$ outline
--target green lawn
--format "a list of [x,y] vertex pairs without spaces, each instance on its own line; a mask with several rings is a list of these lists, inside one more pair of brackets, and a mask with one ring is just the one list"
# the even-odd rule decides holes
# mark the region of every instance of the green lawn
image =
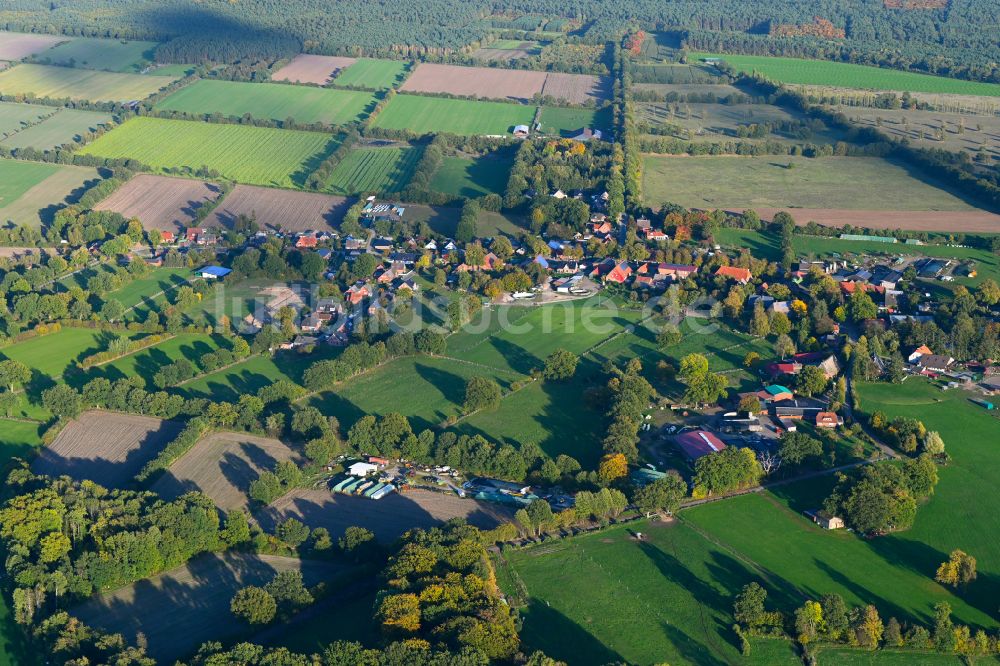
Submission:
[[543,133],[569,137],[575,136],[580,130],[587,128],[601,130],[604,135],[608,136],[613,128],[610,108],[608,107],[599,110],[582,108],[543,107],[540,118]]
[[[36,423],[5,419],[0,419],[0,470],[5,469],[10,461],[16,457],[26,458],[35,449],[41,445],[40,430],[43,426]],[[0,627],[3,623],[2,616],[0,613]]]
[[153,60],[156,42],[115,40],[91,38],[74,38],[36,56],[40,62],[98,70],[104,70],[116,72],[140,72],[145,64]]
[[[594,666],[610,663],[653,664],[747,664],[741,657],[731,629],[731,594],[758,576],[745,564],[682,523],[665,526],[639,523],[626,527],[615,527],[600,533],[550,542],[537,547],[506,552],[505,556],[528,594],[511,583],[512,577],[497,575],[506,592],[526,604],[521,638],[526,651],[543,650],[549,656],[575,665]],[[771,649],[768,656],[782,655],[784,664],[802,663],[787,652]],[[633,530],[642,530],[644,541],[632,539]]]
[[0,211],[17,200],[29,190],[60,170],[59,166],[51,164],[11,160],[0,160]]
[[792,58],[744,55],[693,53],[688,57],[695,59],[710,57],[721,58],[741,72],[759,72],[772,79],[783,83],[883,90],[970,95],[1000,96],[1000,84],[962,80],[911,72],[838,62]]
[[0,73],[0,94],[9,95],[26,94],[57,99],[66,98],[78,100],[124,102],[144,99],[171,83],[176,77],[158,76],[154,77],[136,74],[98,71],[76,68],[30,64],[20,64]]
[[200,80],[175,92],[156,105],[157,110],[183,112],[197,114],[241,117],[248,113],[255,118],[282,121],[292,118],[299,123],[320,123],[326,125],[339,125],[362,120],[374,104],[374,95],[367,92],[280,84],[206,80]]
[[444,132],[462,135],[478,135],[482,134],[505,135],[510,134],[515,126],[520,124],[531,125],[535,110],[533,106],[497,102],[429,97],[409,94],[397,94],[375,119],[374,126],[387,129],[411,131],[418,134]]
[[405,61],[381,60],[366,58],[359,58],[356,62],[345,69],[334,79],[333,84],[341,86],[354,86],[367,88],[373,90],[380,90],[394,87],[403,80],[407,63]]
[[339,195],[352,195],[362,193],[397,193],[402,191],[409,182],[422,155],[422,149],[411,147],[391,147],[389,148],[362,148],[351,150],[337,166],[331,175],[327,191]]
[[513,163],[512,159],[505,156],[486,155],[482,157],[475,158],[455,156],[446,156],[432,178],[431,185],[432,190],[462,197],[478,197],[492,193],[503,195],[507,184],[510,169]]
[[330,134],[239,125],[223,125],[145,117],[132,119],[80,150],[82,154],[114,159],[131,158],[160,170],[186,167],[195,171],[203,166],[217,171],[224,177],[243,183],[268,186],[291,187],[301,186],[309,174],[336,147],[336,141]]
[[82,139],[84,134],[91,132],[110,122],[112,118],[111,114],[71,109],[62,109],[55,114],[40,122],[0,141],[1,144],[10,148],[23,148],[30,147],[40,150],[50,150],[62,145]]
[[218,349],[222,343],[220,338],[199,333],[181,333],[158,344],[100,366],[90,369],[73,382],[81,386],[92,379],[103,377],[113,381],[130,377],[142,377],[146,382],[148,390],[158,390],[153,381],[153,377],[159,369],[182,358],[190,361],[197,367],[196,361],[200,356]]
[[190,269],[184,268],[161,267],[151,269],[149,275],[131,282],[120,289],[105,295],[122,303],[133,317],[144,317],[152,303],[162,301],[164,296],[162,292],[169,291],[187,282],[192,276]]
[[903,164],[880,158],[868,157],[828,157],[814,158],[783,156],[740,157],[730,156],[646,156],[644,160],[643,193],[646,204],[657,206],[667,201],[687,207],[708,208],[820,208],[880,210],[972,210],[972,206],[949,192],[923,180]]
[[358,419],[367,414],[383,415],[390,412],[398,412],[409,418],[414,430],[418,431],[435,426],[449,418],[459,414],[465,395],[465,383],[473,376],[486,376],[498,381],[503,389],[518,377],[513,373],[493,370],[445,358],[418,356],[393,360],[374,370],[347,381],[333,390],[319,395],[309,401],[327,415],[337,417],[345,433]]

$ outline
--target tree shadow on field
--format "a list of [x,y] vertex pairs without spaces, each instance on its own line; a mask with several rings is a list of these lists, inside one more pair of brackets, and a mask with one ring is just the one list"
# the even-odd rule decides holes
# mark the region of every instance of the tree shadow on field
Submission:
[[[465,389],[467,380],[461,376],[423,363],[414,363],[414,369],[419,377],[440,391],[445,400],[461,408],[465,398]],[[416,432],[436,425],[418,417],[410,417],[411,421],[415,422],[414,428]],[[445,420],[450,414],[440,409],[435,409],[434,415],[438,423]],[[416,422],[420,422],[419,427]]]
[[[529,375],[533,369],[541,367],[542,363],[536,356],[530,353],[522,347],[499,336],[493,336],[487,341],[503,358],[512,369],[517,372],[524,375]],[[541,333],[533,331],[528,333],[538,335]]]
[[534,599],[523,612],[524,624],[521,632],[522,640],[530,648],[525,651],[542,650],[549,656],[567,663],[585,666],[600,666],[604,664],[624,663],[623,657],[601,642],[583,627],[543,601]]
[[[329,140],[322,150],[308,157],[291,176],[291,180],[297,187],[305,187],[307,180],[311,174],[315,172],[319,167],[337,148],[341,144],[336,137]],[[277,186],[281,183],[273,183]]]

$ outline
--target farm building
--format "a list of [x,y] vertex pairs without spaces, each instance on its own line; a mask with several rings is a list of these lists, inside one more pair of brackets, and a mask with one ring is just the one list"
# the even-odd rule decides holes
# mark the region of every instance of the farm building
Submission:
[[530,132],[529,126],[521,124],[514,127],[513,131],[513,135],[517,138],[527,138]]
[[758,393],[758,397],[765,402],[779,402],[787,400],[792,400],[794,397],[792,390],[782,385],[777,384],[773,384],[766,387]]
[[378,470],[378,465],[366,462],[355,462],[348,467],[348,473],[353,476],[359,477],[363,477],[375,472]]
[[199,271],[199,276],[204,279],[221,279],[232,273],[231,269],[217,266],[207,266]]
[[932,350],[926,345],[920,345],[907,357],[907,361],[912,364],[916,364],[922,356],[929,355],[933,354]]
[[827,411],[823,412],[816,413],[816,426],[822,428],[830,428],[828,429],[836,428],[839,424],[839,419],[836,413]]
[[602,131],[589,128],[582,128],[576,135],[572,137],[572,140],[579,141],[602,140]]
[[844,521],[839,517],[831,515],[825,511],[819,510],[820,511],[809,510],[804,513],[809,517],[818,525],[824,529],[841,529],[845,527]]
[[950,356],[934,354],[929,354],[921,356],[915,364],[923,371],[940,372],[944,372],[954,363],[954,359]]
[[748,284],[753,278],[751,271],[749,269],[730,266],[722,266],[717,269],[715,275],[734,280],[740,284]]
[[674,438],[677,444],[687,456],[693,460],[712,453],[718,452],[726,448],[726,444],[724,443],[714,434],[704,430],[696,430],[683,433]]

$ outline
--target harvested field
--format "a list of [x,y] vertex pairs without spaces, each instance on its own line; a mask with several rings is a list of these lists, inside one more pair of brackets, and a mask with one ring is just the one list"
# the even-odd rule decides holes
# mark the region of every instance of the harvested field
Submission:
[[530,100],[534,96],[541,93],[546,83],[546,73],[533,71],[470,67],[425,63],[421,63],[399,90],[419,92],[446,93],[461,96],[501,99]]
[[275,502],[256,516],[263,528],[271,532],[277,524],[292,516],[313,528],[326,527],[336,539],[350,526],[360,526],[369,529],[383,542],[390,542],[412,528],[428,528],[453,518],[465,518],[469,523],[482,528],[491,528],[504,521],[510,520],[513,514],[502,505],[461,498],[451,493],[414,490],[403,494],[393,493],[379,500],[335,494],[325,489],[296,489]]
[[298,54],[292,61],[272,74],[271,79],[275,81],[284,81],[325,85],[331,81],[338,73],[356,62],[356,58],[327,56],[306,54]]
[[298,459],[298,454],[279,440],[232,432],[214,433],[201,440],[189,451],[174,463],[152,487],[153,491],[168,499],[172,499],[191,491],[199,491],[211,498],[221,510],[228,512],[234,509],[245,508],[249,505],[248,491],[251,483],[265,471],[273,471],[279,461]]
[[74,202],[83,191],[99,179],[99,174],[95,169],[65,165],[53,165],[14,160],[0,160],[0,221],[39,227],[52,221],[55,212],[66,204]]
[[96,206],[95,210],[112,211],[119,213],[128,219],[137,217],[146,229],[154,229],[177,232],[187,227],[195,218],[197,209],[218,197],[221,191],[216,185],[202,181],[143,174],[136,176]]
[[610,94],[610,80],[606,77],[599,77],[590,75],[549,72],[546,77],[542,91],[543,96],[549,96],[575,104],[582,104],[590,100],[603,100],[608,98]]
[[26,127],[40,122],[55,113],[56,109],[40,105],[0,102],[0,140],[4,139],[21,131]]
[[30,147],[40,150],[50,150],[66,144],[82,141],[85,135],[112,121],[112,114],[72,109],[61,109],[56,113],[51,115],[39,123],[24,129],[3,140],[3,145],[12,148],[25,148]]
[[89,479],[109,488],[128,486],[134,475],[183,429],[183,424],[149,417],[96,410],[85,412],[68,424],[51,445],[43,449],[32,466],[33,472],[53,476],[67,475],[76,480]]
[[249,585],[265,585],[280,571],[301,570],[307,587],[335,577],[343,569],[328,562],[306,561],[278,556],[228,552],[223,554],[202,554],[186,565],[104,595],[91,598],[73,611],[74,615],[89,625],[124,634],[127,640],[134,643],[139,632],[144,634],[148,642],[148,653],[160,663],[172,663],[197,649],[202,643],[245,629],[229,611],[231,599],[239,589]]
[[300,192],[243,185],[238,185],[233,190],[206,220],[206,224],[227,227],[231,227],[239,215],[253,216],[260,226],[289,231],[301,231],[337,228],[348,206],[348,200],[342,197],[315,193]]
[[53,35],[41,34],[33,34],[6,32],[0,32],[0,60],[16,61],[45,50],[67,40],[67,38]]
[[20,64],[0,73],[0,93],[7,95],[32,94],[44,98],[121,102],[141,100],[169,85],[176,77],[158,76],[154,77],[136,74],[99,71],[65,67],[30,64]]
[[762,218],[769,221],[780,209],[789,212],[795,219],[798,225],[803,226],[813,221],[821,225],[839,228],[846,224],[875,229],[889,228],[917,231],[961,232],[966,233],[1000,233],[1000,215],[982,210],[944,211],[910,211],[791,208],[789,209],[762,208],[755,209]]

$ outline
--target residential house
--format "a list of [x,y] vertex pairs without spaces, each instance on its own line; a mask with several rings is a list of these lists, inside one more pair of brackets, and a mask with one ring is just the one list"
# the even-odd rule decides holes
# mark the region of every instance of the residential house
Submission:
[[357,305],[362,302],[365,298],[369,297],[371,294],[366,284],[358,282],[350,287],[345,294],[345,301],[352,305]]
[[837,427],[840,423],[840,419],[835,412],[824,411],[816,414],[816,426],[820,428],[832,429]]
[[162,244],[174,244],[176,241],[176,236],[173,231],[160,231],[161,241]]
[[632,267],[626,262],[620,262],[610,270],[604,278],[605,282],[612,282],[618,284],[624,284],[632,275]]
[[916,364],[921,357],[927,355],[933,354],[932,350],[926,345],[920,345],[907,357],[907,361],[912,364]]
[[944,355],[931,354],[927,354],[922,356],[917,360],[916,365],[920,368],[922,372],[945,372],[955,362],[952,357]]
[[313,233],[308,233],[304,234],[301,234],[296,238],[295,247],[300,249],[315,248],[318,241],[317,236]]
[[751,271],[749,269],[730,266],[722,266],[717,269],[715,275],[724,277],[735,281],[740,284],[748,284],[753,278]]

